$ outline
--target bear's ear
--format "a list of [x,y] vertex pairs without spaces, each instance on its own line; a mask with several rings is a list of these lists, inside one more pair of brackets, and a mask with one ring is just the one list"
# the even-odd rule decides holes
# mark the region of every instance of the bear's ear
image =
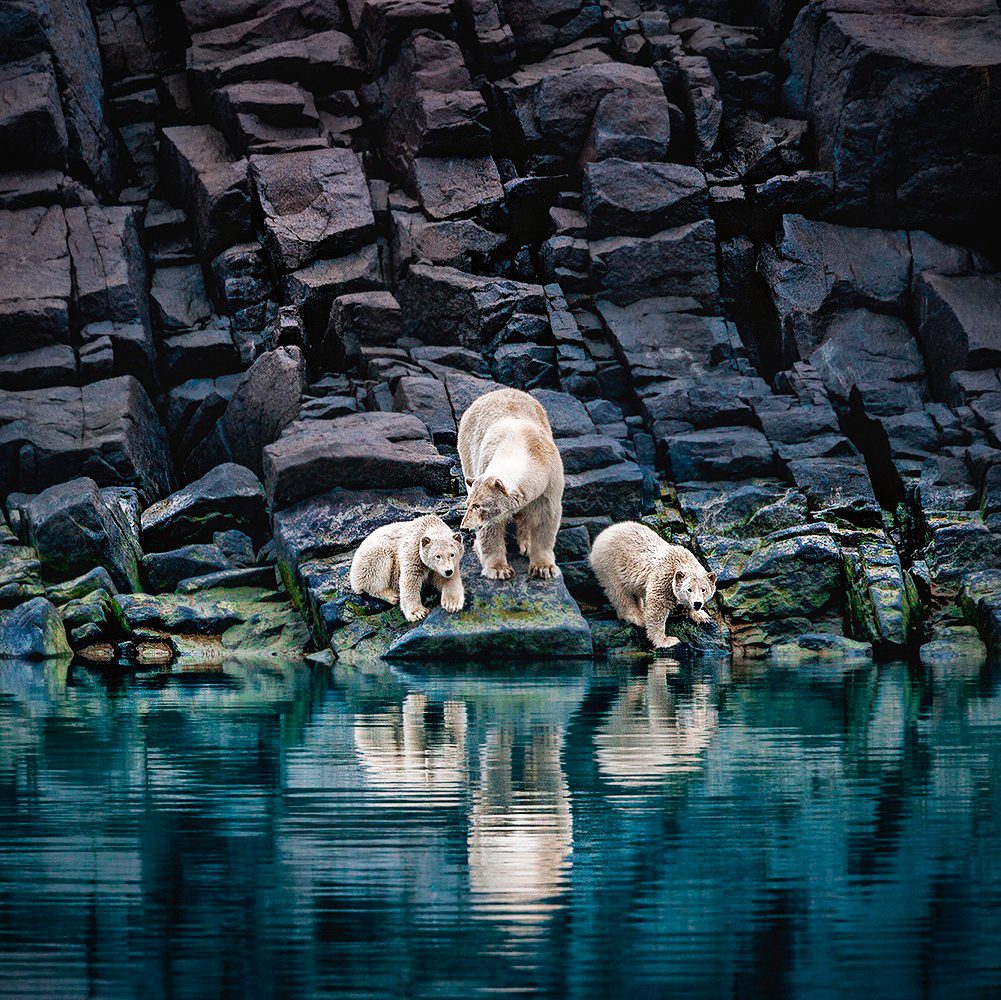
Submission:
[[454,541],[459,544],[462,544],[463,538],[460,532],[454,532],[453,537]]
[[488,480],[486,485],[506,496],[508,492],[507,488],[502,480],[498,477],[493,477]]
[[708,575],[708,579],[710,584],[715,587],[717,580],[717,574],[714,572],[710,572]]
[[421,547],[425,547],[430,544],[431,540],[430,536],[424,536],[421,540]]
[[468,487],[473,487],[474,485],[474,479],[469,477],[465,477],[465,482]]
[[675,571],[673,582],[675,587],[681,586],[684,582],[686,578],[686,573],[682,568]]

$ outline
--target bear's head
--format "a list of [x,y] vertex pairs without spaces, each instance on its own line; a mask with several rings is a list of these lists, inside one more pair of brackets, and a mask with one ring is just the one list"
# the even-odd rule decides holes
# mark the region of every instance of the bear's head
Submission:
[[462,536],[459,532],[452,533],[447,531],[431,531],[423,535],[420,542],[420,558],[426,567],[443,577],[451,577],[459,572],[459,566],[464,550]]
[[672,588],[675,598],[680,606],[690,611],[700,611],[706,606],[716,592],[716,573],[693,572],[679,568],[674,574],[672,581]]
[[510,490],[500,478],[495,476],[482,476],[475,479],[467,478],[466,483],[469,488],[469,493],[466,512],[461,523],[461,527],[470,530],[475,530],[490,522],[503,518],[509,518],[523,506],[522,499],[516,490]]

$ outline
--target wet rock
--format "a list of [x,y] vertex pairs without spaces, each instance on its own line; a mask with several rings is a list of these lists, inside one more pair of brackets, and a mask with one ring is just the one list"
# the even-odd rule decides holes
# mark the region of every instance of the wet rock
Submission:
[[828,633],[805,633],[790,641],[777,644],[772,648],[770,655],[771,659],[783,663],[799,663],[813,661],[830,661],[838,663],[864,663],[872,661],[873,653],[872,647],[869,643],[856,640],[841,635]]
[[812,511],[820,516],[839,518],[861,525],[877,526],[881,525],[881,509],[877,500],[866,468],[861,459],[845,460],[834,458],[808,458],[787,462],[787,468],[794,483],[807,498]]
[[983,663],[987,657],[987,648],[974,626],[952,626],[939,630],[933,639],[921,645],[918,652],[922,665],[948,667],[957,663]]
[[0,548],[0,609],[7,609],[44,594],[45,590],[41,578],[41,565],[36,552],[32,547],[8,544]]
[[239,465],[228,463],[216,467],[199,479],[142,512],[142,535],[144,547],[149,551],[161,551],[191,542],[209,542],[214,532],[234,528],[260,541],[264,534],[267,518],[265,494],[260,481],[251,470]]
[[232,568],[230,560],[216,544],[189,544],[174,550],[146,554],[142,561],[142,574],[147,591],[154,594],[174,592],[182,580]]
[[885,651],[906,648],[918,625],[920,616],[917,594],[911,581],[903,572],[899,556],[890,543],[874,541],[860,544],[857,551],[845,550],[846,587],[847,607],[853,633]]
[[389,488],[419,485],[435,492],[444,492],[449,488],[451,461],[438,453],[431,442],[425,423],[407,414],[373,412],[354,414],[327,421],[293,422],[280,438],[264,450],[265,481],[272,507],[276,510],[336,487],[365,488],[374,482]]
[[48,488],[25,504],[24,513],[29,540],[38,553],[45,574],[55,580],[68,580],[96,566],[102,566],[108,571],[118,589],[128,592],[140,589],[139,566],[141,551],[135,528],[110,497],[101,493],[93,479],[80,478]]
[[772,483],[751,483],[731,486],[724,490],[716,488],[681,488],[678,494],[679,504],[698,535],[713,535],[725,538],[756,538],[806,523],[808,519],[808,507],[806,497],[798,491],[784,484]]
[[70,601],[60,608],[59,612],[71,646],[76,650],[96,643],[116,639],[128,633],[128,627],[116,598],[103,589],[97,589],[84,597]]
[[83,599],[95,591],[102,590],[113,596],[117,594],[118,590],[108,571],[101,565],[73,579],[46,587],[45,595],[55,606],[60,606],[70,601]]
[[276,271],[292,271],[320,258],[335,257],[359,248],[374,235],[374,217],[364,173],[358,155],[346,149],[320,149],[251,158],[251,168],[264,221],[266,247]]
[[385,655],[390,659],[475,659],[553,657],[561,658],[590,657],[593,648],[590,630],[562,579],[542,581],[529,578],[523,561],[515,568],[521,571],[510,581],[490,581],[477,574],[478,564],[474,555],[467,554],[463,564],[466,604],[462,614],[449,614],[437,608],[421,623],[390,643]]
[[39,660],[70,655],[72,651],[59,615],[55,607],[43,597],[37,597],[20,605],[0,618],[0,658]]

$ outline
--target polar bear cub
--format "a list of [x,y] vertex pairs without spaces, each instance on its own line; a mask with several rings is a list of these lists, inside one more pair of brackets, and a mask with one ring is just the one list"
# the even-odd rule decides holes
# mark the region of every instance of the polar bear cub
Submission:
[[464,550],[462,535],[450,529],[441,518],[435,515],[426,515],[410,521],[387,524],[373,531],[360,545],[353,558],[350,571],[350,584],[355,593],[366,593],[400,606],[405,618],[412,622],[422,621],[429,611],[422,603],[422,587],[429,582],[441,593],[441,607],[449,613],[462,610],[465,596],[459,566]]
[[716,590],[716,574],[707,572],[692,553],[684,548],[668,543],[647,526],[636,522],[621,522],[602,531],[593,543],[590,559],[593,571],[620,618],[645,629],[648,639],[655,648],[668,648],[679,643],[679,639],[665,635],[666,620],[676,608],[684,609],[692,621],[703,624],[711,619],[704,609]]
[[468,492],[467,510],[461,526],[476,531],[475,547],[485,578],[508,579],[515,575],[506,555],[506,524],[514,519],[520,552],[528,557],[530,575],[549,580],[558,574],[554,553],[555,539],[561,523],[564,468],[545,409],[530,394],[506,387],[481,396],[463,413],[458,430],[458,449]]

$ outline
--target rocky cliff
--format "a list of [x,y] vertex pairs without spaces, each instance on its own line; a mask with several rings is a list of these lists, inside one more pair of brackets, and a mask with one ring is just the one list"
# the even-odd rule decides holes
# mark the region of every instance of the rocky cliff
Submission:
[[[610,620],[585,563],[591,538],[612,520],[640,517],[697,552],[720,577],[717,629],[685,636],[693,646],[761,654],[778,645],[837,654],[868,642],[881,654],[975,642],[1001,645],[1001,279],[996,269],[1001,188],[1001,17],[996,0],[361,0],[10,0],[0,12],[0,572],[0,650],[23,655],[71,646],[101,659],[158,659],[244,648],[294,650],[313,640],[349,657],[396,649],[473,655],[513,629],[546,650],[633,649],[637,636]],[[386,520],[434,510],[455,521],[461,488],[455,455],[456,419],[473,398],[501,383],[533,391],[548,409],[569,476],[558,553],[566,582],[542,600],[525,580],[474,596],[475,615],[458,643],[441,620],[408,637],[392,611],[344,593],[345,563],[363,533]]]

